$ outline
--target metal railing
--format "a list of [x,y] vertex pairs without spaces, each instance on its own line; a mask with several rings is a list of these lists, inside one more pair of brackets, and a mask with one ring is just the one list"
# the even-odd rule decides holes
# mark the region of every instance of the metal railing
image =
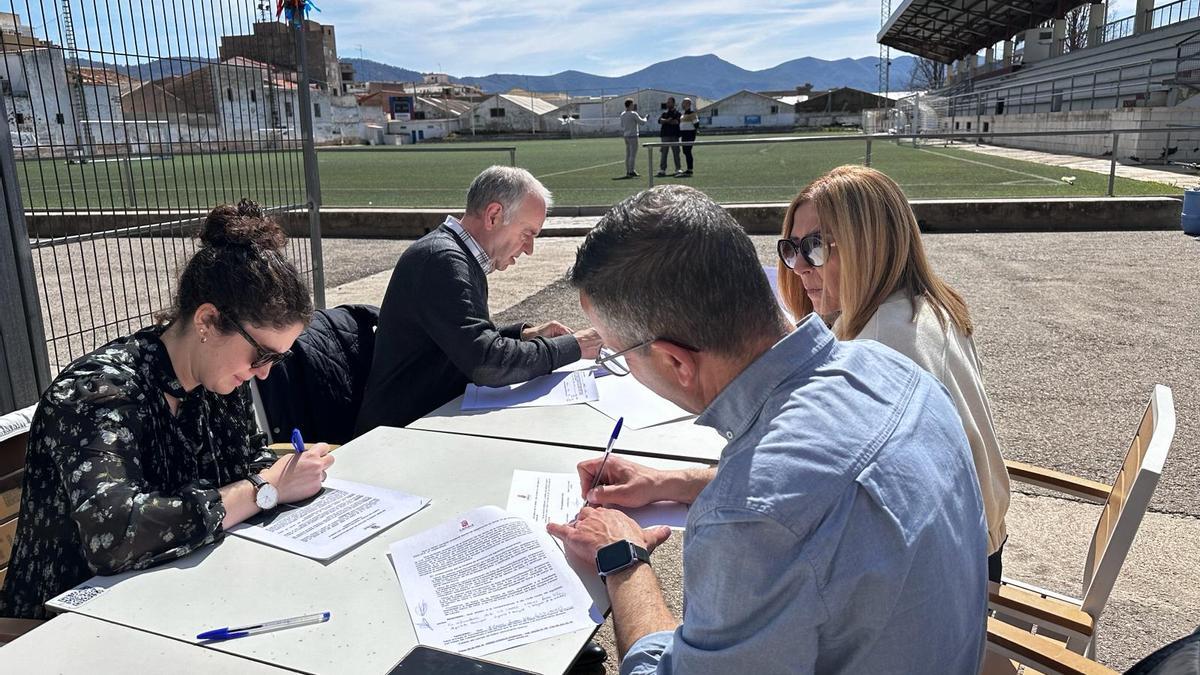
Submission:
[[1167,91],[1163,81],[1171,78],[1181,69],[1185,59],[1180,58],[1149,59],[1110,66],[1102,66],[1062,76],[1052,76],[947,96],[938,94],[923,95],[922,100],[935,108],[940,117],[947,119],[976,119],[993,115],[1007,115],[1037,112],[1062,112],[1076,110],[1118,109],[1125,106],[1127,100],[1141,101],[1141,105],[1149,104],[1152,92]]
[[1101,34],[1101,44],[1128,37],[1134,34],[1135,20],[1136,16],[1132,15],[1127,17],[1109,22],[1104,25]]
[[1155,29],[1193,18],[1200,17],[1200,0],[1177,0],[1168,4],[1159,6],[1149,11],[1149,29]]
[[874,142],[898,142],[904,140],[919,141],[938,140],[982,143],[985,139],[1035,137],[1048,137],[1068,135],[1108,135],[1112,139],[1108,177],[1107,196],[1115,196],[1115,182],[1119,143],[1122,134],[1171,133],[1200,130],[1200,126],[1178,125],[1163,127],[1097,130],[1026,132],[950,133],[908,134],[842,134],[838,135],[736,139],[658,142],[643,143],[642,147],[647,148],[648,166],[648,187],[654,187],[654,150],[658,148],[693,146],[747,145],[828,142],[852,142],[863,143],[865,147],[864,165],[870,167],[872,160],[872,147]]

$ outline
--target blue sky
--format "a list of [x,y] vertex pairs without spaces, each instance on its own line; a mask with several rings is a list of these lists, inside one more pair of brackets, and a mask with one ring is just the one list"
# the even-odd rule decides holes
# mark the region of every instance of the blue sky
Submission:
[[363,57],[423,71],[439,70],[456,75],[484,75],[496,72],[549,74],[572,68],[603,75],[620,75],[675,56],[714,53],[745,68],[760,69],[803,56],[831,58],[872,56],[878,52],[874,39],[879,20],[879,7],[868,2],[843,0],[778,1],[694,0],[679,2],[612,0],[523,0],[519,2],[484,0],[409,0],[403,3],[378,0],[317,0],[322,12],[312,17],[336,25],[339,54],[358,57],[360,44]]
[[[804,56],[835,59],[878,55],[879,6],[870,0],[692,0],[671,2],[658,0],[329,0],[315,0],[320,9],[311,18],[335,26],[340,57],[359,56],[423,72],[439,71],[461,76],[513,73],[545,75],[572,69],[603,75],[622,75],[674,57],[712,53],[742,67],[756,71]],[[247,29],[255,0],[214,0],[208,13],[192,14],[185,5],[172,0],[122,0],[114,3],[74,2],[79,48],[156,55],[214,55],[217,36]],[[23,3],[3,3],[0,12],[11,4],[38,35],[62,43],[58,0],[27,0]],[[1135,0],[1110,0],[1109,20],[1131,15]],[[122,57],[103,53],[95,59],[124,62]]]
[[[500,72],[542,75],[573,69],[604,75],[623,75],[664,59],[711,53],[753,71],[805,56],[832,59],[878,55],[879,4],[870,0],[819,0],[787,1],[689,0],[680,2],[613,0],[457,0],[315,0],[322,11],[312,18],[335,25],[340,56],[363,57],[421,71],[444,71],[456,76],[483,75]],[[1114,0],[1109,15],[1110,20],[1131,14],[1134,0]]]

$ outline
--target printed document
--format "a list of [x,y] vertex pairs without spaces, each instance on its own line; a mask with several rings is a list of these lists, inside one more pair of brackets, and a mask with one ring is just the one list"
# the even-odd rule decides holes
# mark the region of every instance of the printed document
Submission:
[[494,506],[484,506],[458,516],[453,520],[392,544],[389,552],[420,643],[465,654],[479,656],[582,629],[594,629],[598,622],[590,618],[591,598],[549,534],[529,521]]
[[[572,521],[584,505],[577,473],[550,473],[520,470],[514,470],[510,491],[507,510],[511,513],[525,517],[540,524],[551,522],[564,523]],[[687,504],[665,501],[653,503],[637,509],[621,509],[636,521],[643,528],[661,525],[677,528],[685,528],[687,516]]]
[[586,404],[615,420],[624,416],[624,428],[639,429],[681,419],[692,417],[690,413],[654,393],[635,379],[631,374],[623,377],[609,376],[595,380],[599,398]]
[[420,510],[430,503],[428,499],[397,491],[339,479],[327,478],[320,492],[312,498],[291,504],[282,504],[230,530],[232,534],[280,548],[307,557],[322,561],[331,559]]
[[568,405],[598,400],[595,376],[589,369],[570,372],[556,372],[535,378],[523,383],[499,387],[478,386],[472,383],[467,385],[461,408],[467,410]]

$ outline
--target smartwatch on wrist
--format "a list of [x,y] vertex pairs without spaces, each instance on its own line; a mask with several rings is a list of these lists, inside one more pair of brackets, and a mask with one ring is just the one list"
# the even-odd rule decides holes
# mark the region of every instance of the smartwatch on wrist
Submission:
[[259,474],[252,474],[246,478],[254,486],[256,494],[255,501],[258,507],[264,511],[272,509],[278,504],[278,494],[276,488],[268,482]]
[[621,540],[598,549],[596,556],[596,563],[599,576],[603,579],[641,562],[650,564],[650,555],[647,550],[626,540]]

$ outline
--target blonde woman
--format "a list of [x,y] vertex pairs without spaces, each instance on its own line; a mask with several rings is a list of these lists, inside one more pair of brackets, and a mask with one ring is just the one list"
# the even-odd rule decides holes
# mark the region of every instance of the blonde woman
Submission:
[[972,450],[987,519],[989,578],[999,582],[1010,489],[972,337],[973,327],[965,301],[960,294],[934,273],[924,253],[917,221],[900,187],[883,173],[863,166],[842,166],[813,181],[798,194],[787,210],[778,247],[780,292],[788,307],[798,319],[814,311],[829,320],[838,339],[874,339],[907,356],[942,382],[957,407]]

